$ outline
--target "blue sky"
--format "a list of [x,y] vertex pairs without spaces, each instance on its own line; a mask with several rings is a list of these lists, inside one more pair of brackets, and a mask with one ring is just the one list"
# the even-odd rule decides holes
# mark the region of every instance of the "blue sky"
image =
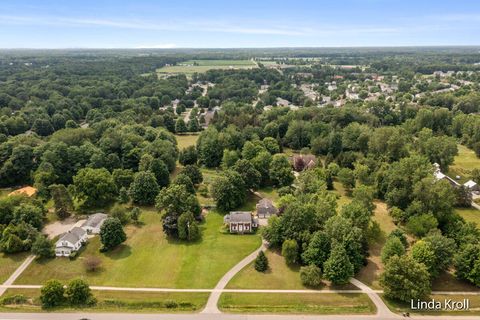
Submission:
[[276,0],[208,1],[173,0],[167,1],[140,0],[134,1],[117,0],[113,1],[103,0],[62,1],[44,0],[3,0],[0,4],[0,48],[171,48],[194,47],[198,48],[249,47],[272,47],[393,46],[444,45],[480,45],[480,1],[474,0],[390,0],[352,0],[310,1],[302,0],[288,1]]

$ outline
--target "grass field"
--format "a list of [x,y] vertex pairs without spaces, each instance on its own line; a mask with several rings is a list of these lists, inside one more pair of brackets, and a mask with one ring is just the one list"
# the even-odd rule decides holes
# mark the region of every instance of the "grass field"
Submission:
[[[227,288],[234,289],[311,289],[304,286],[301,282],[299,272],[300,267],[298,265],[294,266],[289,266],[285,263],[285,259],[277,251],[267,250],[266,255],[269,262],[269,268],[264,274],[255,270],[252,263],[239,272],[230,282],[227,286]],[[332,286],[326,282],[323,286],[317,289],[356,289],[356,287],[350,284],[339,286]]]
[[11,254],[0,253],[0,283],[2,283],[6,281],[10,276],[22,263],[26,258],[29,254],[28,252],[21,252],[23,253]]
[[452,270],[448,272],[442,272],[438,278],[434,279],[432,286],[432,291],[449,291],[470,292],[475,291],[480,292],[480,287],[476,287],[476,286],[466,281],[458,280],[454,275]]
[[199,136],[198,134],[188,134],[184,135],[175,135],[177,142],[178,149],[181,150],[187,147],[191,146],[195,146]]
[[[82,308],[81,311],[108,312],[117,312],[134,311],[135,313],[144,312],[191,312],[200,311],[206,303],[209,293],[196,293],[174,292],[164,293],[158,292],[138,292],[116,291],[98,291],[94,290],[93,293],[97,300],[97,305],[93,307]],[[0,311],[6,312],[19,311],[24,311],[37,312],[42,311],[40,304],[40,289],[8,289],[4,295],[4,297],[21,294],[30,300],[28,304],[22,305],[9,305],[0,307]],[[80,310],[69,307],[55,309],[55,311],[73,311]],[[176,302],[177,306],[168,308],[164,305],[168,301],[172,301]]]
[[459,182],[464,183],[469,179],[470,172],[475,168],[480,168],[480,159],[476,157],[474,151],[462,145],[457,145],[458,149],[458,155],[455,157],[454,162],[449,169],[448,175],[453,178],[458,174],[461,178]]
[[467,221],[469,222],[473,222],[477,224],[480,228],[480,210],[474,209],[476,208],[470,207],[472,208],[456,208],[455,211]]
[[373,303],[366,294],[344,294],[330,293],[326,294],[304,293],[287,294],[277,293],[225,293],[220,296],[219,307],[222,311],[234,313],[276,313],[299,314],[373,314],[376,309]]
[[203,73],[209,70],[214,69],[246,69],[255,68],[256,64],[250,60],[190,60],[177,64],[179,65],[163,67],[156,70],[157,74],[169,74],[182,73],[190,75],[194,73]]
[[[15,283],[18,284],[41,284],[50,279],[67,280],[78,277],[84,278],[92,285],[101,285],[133,287],[201,288],[212,288],[223,275],[239,261],[257,248],[261,242],[260,235],[231,235],[223,232],[223,216],[215,212],[207,213],[206,222],[201,225],[202,233],[202,239],[195,243],[185,243],[166,238],[162,230],[161,222],[159,214],[153,211],[143,211],[141,216],[142,226],[128,226],[126,230],[128,239],[125,243],[113,251],[105,254],[99,252],[100,242],[98,237],[92,238],[78,259],[71,261],[66,258],[58,258],[44,262],[33,262]],[[90,255],[100,256],[102,264],[101,270],[91,273],[86,272],[83,263],[85,258]]]
[[433,311],[429,311],[411,310],[409,303],[404,303],[390,300],[386,298],[382,295],[380,295],[391,311],[398,313],[409,312],[410,314],[423,315],[433,315],[438,316],[442,315],[459,316],[461,315],[470,316],[480,315],[480,295],[431,295],[429,299],[434,299],[442,302],[446,299],[452,299],[452,301],[461,301],[464,299],[470,299],[470,309],[467,311],[449,311],[445,310]]

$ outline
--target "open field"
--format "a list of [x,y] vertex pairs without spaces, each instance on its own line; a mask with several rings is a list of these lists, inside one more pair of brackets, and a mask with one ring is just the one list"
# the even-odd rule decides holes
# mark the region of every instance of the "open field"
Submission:
[[454,162],[449,169],[448,175],[453,178],[458,174],[461,178],[458,182],[463,183],[469,179],[470,171],[476,168],[480,168],[480,159],[476,157],[475,152],[472,150],[464,146],[459,144],[457,145],[458,149],[458,155],[455,157]]
[[473,222],[477,224],[480,228],[480,210],[474,209],[476,208],[470,207],[472,208],[456,208],[455,211],[467,221],[469,222]]
[[6,281],[15,270],[19,267],[29,254],[28,252],[21,252],[23,253],[11,254],[0,253],[0,283],[2,283]]
[[[195,243],[186,243],[166,238],[163,232],[159,214],[153,211],[142,211],[141,219],[143,225],[126,227],[128,240],[116,249],[105,254],[99,252],[100,245],[99,236],[91,239],[85,249],[76,260],[72,261],[66,258],[58,258],[43,262],[33,262],[15,283],[20,284],[41,284],[50,279],[67,280],[78,277],[83,278],[93,285],[136,287],[195,288],[212,288],[225,273],[239,261],[260,246],[261,240],[259,235],[233,235],[223,232],[223,216],[215,212],[207,213],[206,222],[201,225],[202,233],[202,239]],[[102,261],[102,268],[95,272],[87,273],[83,265],[85,258],[91,255],[99,256]]]
[[271,200],[275,203],[277,202],[280,197],[276,189],[272,187],[265,187],[256,191],[264,198],[267,198]]
[[174,66],[168,66],[160,68],[156,70],[157,74],[169,74],[182,73],[190,75],[194,73],[202,73],[212,69],[248,69],[255,68],[256,64],[250,60],[190,60],[178,64]]
[[177,141],[177,145],[179,150],[181,150],[187,147],[191,146],[195,146],[199,136],[198,134],[190,134],[180,135],[176,134],[175,137]]
[[443,310],[435,311],[429,311],[411,310],[410,305],[411,304],[393,301],[384,297],[382,293],[380,296],[389,308],[392,311],[398,313],[409,312],[410,314],[425,315],[449,315],[453,316],[466,315],[471,316],[480,315],[480,295],[431,295],[429,299],[434,299],[442,302],[446,299],[452,299],[452,301],[461,301],[464,299],[469,299],[470,303],[470,309],[467,311],[460,311],[462,310],[454,311]]
[[304,293],[287,294],[277,293],[225,293],[220,296],[219,307],[221,311],[235,313],[277,313],[300,314],[373,314],[376,310],[374,305],[366,294],[358,294],[354,293],[344,294],[330,293],[326,294]]
[[[209,293],[196,293],[174,292],[165,293],[149,292],[104,291],[100,291],[92,290],[93,294],[97,298],[97,302],[96,306],[76,309],[70,307],[56,308],[55,311],[73,311],[77,310],[99,312],[154,312],[191,312],[200,311],[205,306]],[[41,312],[40,299],[40,289],[8,289],[4,295],[6,297],[16,295],[24,295],[27,299],[31,299],[29,303],[24,305],[8,305],[0,307],[0,311],[7,312],[17,311],[30,312]],[[178,306],[169,308],[164,305],[169,302],[175,302]]]
[[[312,289],[304,286],[301,282],[299,273],[300,267],[299,265],[289,266],[285,263],[285,259],[277,251],[267,250],[266,253],[269,263],[269,268],[264,274],[255,270],[252,263],[239,272],[226,287],[230,289]],[[339,286],[332,286],[326,282],[323,286],[317,289],[357,289],[356,287],[350,284]]]

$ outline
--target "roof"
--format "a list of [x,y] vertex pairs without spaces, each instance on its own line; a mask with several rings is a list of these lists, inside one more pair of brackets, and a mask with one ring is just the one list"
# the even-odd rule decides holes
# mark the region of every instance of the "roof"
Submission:
[[225,222],[234,223],[245,223],[252,222],[252,213],[248,211],[234,211],[236,212],[231,212],[227,215],[224,217]]
[[58,243],[59,243],[63,241],[67,241],[73,244],[76,244],[80,239],[86,235],[86,231],[83,229],[79,227],[74,227],[63,235],[62,236],[57,242]]
[[90,227],[95,228],[99,226],[108,216],[107,214],[101,213],[96,213],[92,215],[82,224],[82,228],[85,227]]
[[16,190],[9,193],[8,196],[19,195],[24,194],[30,197],[36,194],[38,190],[36,188],[29,186],[22,188]]
[[271,200],[267,198],[263,198],[258,202],[256,206],[257,210],[266,211],[272,213],[277,213],[278,211]]
[[476,186],[478,184],[472,180],[470,180],[464,183],[464,185],[465,187],[472,188]]

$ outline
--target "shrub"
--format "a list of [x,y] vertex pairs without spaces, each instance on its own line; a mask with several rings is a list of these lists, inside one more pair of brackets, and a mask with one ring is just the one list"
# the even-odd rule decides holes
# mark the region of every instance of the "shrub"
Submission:
[[298,252],[298,245],[296,241],[292,239],[290,240],[285,240],[282,245],[282,255],[285,259],[287,264],[294,264],[297,262]]
[[268,260],[264,252],[261,250],[258,254],[255,260],[254,265],[255,270],[256,270],[259,272],[265,272],[268,268]]
[[84,261],[84,265],[87,272],[93,272],[99,269],[100,267],[102,262],[100,258],[96,256],[88,256]]
[[50,280],[45,283],[41,290],[40,300],[43,308],[49,308],[61,305],[64,301],[64,285],[57,280]]
[[91,305],[96,303],[96,301],[92,294],[88,283],[81,279],[75,279],[70,282],[67,287],[65,291],[68,302],[72,305]]
[[321,269],[315,265],[311,264],[313,265],[305,266],[300,268],[300,276],[302,284],[309,287],[317,287],[321,285],[322,281],[322,276]]
[[436,218],[431,214],[423,214],[411,217],[408,221],[406,226],[409,232],[418,237],[422,237],[426,235],[430,230],[434,229],[438,226],[438,222]]
[[165,307],[171,309],[176,308],[178,305],[176,301],[174,300],[166,300],[164,303]]

